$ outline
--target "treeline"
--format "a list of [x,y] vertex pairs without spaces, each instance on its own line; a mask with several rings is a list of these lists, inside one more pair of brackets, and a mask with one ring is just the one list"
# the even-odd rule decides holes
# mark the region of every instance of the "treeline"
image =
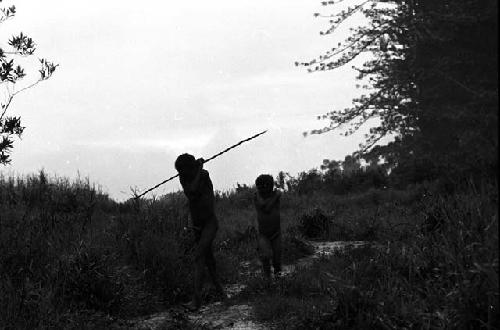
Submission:
[[[353,30],[344,42],[311,61],[296,64],[306,66],[310,72],[332,70],[345,65],[361,53],[368,52],[374,57],[355,69],[359,72],[360,85],[367,93],[354,100],[351,107],[326,113],[322,118],[331,120],[329,127],[309,132],[313,134],[321,134],[339,127],[347,128],[347,135],[351,134],[372,118],[380,119],[380,124],[372,128],[356,156],[365,159],[383,159],[390,170],[390,181],[401,186],[411,183],[439,178],[450,182],[450,187],[463,180],[497,180],[498,159],[498,0],[469,0],[449,1],[417,0],[407,1],[396,0],[392,1],[367,1],[340,11],[334,1],[322,2],[326,13],[315,13],[316,18],[329,20],[328,28],[320,34],[331,34],[350,17],[360,11],[369,19],[369,24]],[[376,145],[386,135],[395,136],[394,142],[384,145]],[[301,177],[308,180],[316,175],[308,172]]]
[[366,191],[371,188],[376,188],[380,189],[387,188],[390,181],[384,164],[372,163],[374,164],[363,164],[362,161],[351,156],[347,156],[344,161],[329,160],[325,159],[319,169],[313,169],[301,172],[295,177],[283,172],[277,173],[276,182],[278,187],[293,193],[301,195],[316,192],[327,192],[337,194],[343,194]]
[[[424,159],[413,159],[396,167],[391,167],[389,163],[381,161],[369,161],[349,154],[343,161],[325,159],[320,167],[301,172],[294,176],[287,172],[280,171],[275,178],[276,186],[290,193],[301,195],[317,192],[333,193],[337,195],[364,192],[370,189],[383,189],[392,188],[401,190],[415,185],[432,182],[447,192],[452,192],[455,188],[459,188],[462,181],[440,175],[434,164]],[[247,185],[238,183],[235,192],[242,193],[252,188]],[[220,196],[230,194],[219,193]]]

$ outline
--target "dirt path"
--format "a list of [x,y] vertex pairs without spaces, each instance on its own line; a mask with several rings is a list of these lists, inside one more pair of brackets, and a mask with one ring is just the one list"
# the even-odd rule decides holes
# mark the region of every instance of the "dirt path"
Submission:
[[[220,302],[217,302],[204,306],[197,313],[188,313],[181,309],[172,309],[168,311],[155,314],[132,321],[131,328],[139,330],[153,330],[168,329],[174,324],[181,322],[188,324],[190,329],[222,329],[226,330],[233,329],[247,329],[254,330],[269,329],[269,327],[255,320],[253,316],[252,309],[250,305],[242,303],[234,304],[224,304]],[[315,251],[312,255],[299,259],[295,264],[284,266],[283,273],[283,277],[293,272],[299,267],[306,267],[311,264],[317,259],[321,257],[349,247],[354,248],[364,246],[367,242],[354,241],[319,242],[311,241],[309,243],[314,247]],[[246,288],[245,284],[232,284],[225,287],[229,299],[236,296]],[[248,261],[241,264],[243,270],[248,268]]]

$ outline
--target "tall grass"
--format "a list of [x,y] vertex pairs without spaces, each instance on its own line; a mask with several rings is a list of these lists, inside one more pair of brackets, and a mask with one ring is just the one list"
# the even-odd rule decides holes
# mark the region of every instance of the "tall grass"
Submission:
[[387,329],[411,328],[424,329],[446,328],[457,329],[495,329],[499,327],[498,296],[498,198],[496,187],[484,187],[480,190],[471,185],[467,190],[450,195],[427,193],[414,200],[413,223],[408,223],[391,237],[383,224],[392,220],[379,217],[380,229],[386,233],[379,235],[378,247],[346,251],[316,263],[313,268],[298,272],[295,276],[284,279],[267,290],[267,298],[254,300],[257,313],[262,320],[274,321],[279,328],[314,329],[318,328]]
[[[49,178],[43,171],[38,175],[18,178],[0,176],[0,290],[2,294],[0,298],[0,324],[7,328],[40,327],[53,326],[65,317],[59,308],[69,301],[80,304],[82,294],[102,295],[102,299],[98,298],[109,309],[115,301],[104,290],[114,290],[113,286],[108,285],[110,275],[107,268],[101,268],[107,263],[95,264],[95,258],[108,258],[97,254],[92,254],[91,246],[104,220],[106,213],[112,211],[115,203],[86,180],[77,179],[73,182],[59,178]],[[90,274],[89,281],[80,283],[82,273]],[[90,298],[89,307],[93,306]]]
[[172,195],[160,200],[149,200],[116,204],[86,179],[69,180],[56,177],[50,178],[43,172],[36,175],[25,177],[0,177],[0,307],[0,324],[2,328],[84,328],[107,327],[114,322],[113,318],[130,317],[159,310],[163,305],[176,302],[187,293],[190,274],[186,254],[188,246],[188,238],[185,229],[185,208],[179,195]]
[[[0,309],[0,326],[7,328],[36,328],[59,327],[89,328],[109,325],[113,318],[127,318],[153,312],[188,299],[192,289],[192,259],[193,236],[189,228],[190,222],[185,198],[182,193],[174,193],[159,198],[127,201],[119,204],[110,199],[86,179],[69,180],[56,177],[48,177],[43,171],[38,174],[25,177],[0,177]],[[256,257],[255,240],[247,229],[255,215],[250,199],[234,192],[218,196],[217,213],[220,220],[220,230],[214,245],[220,275],[225,283],[242,281],[239,269],[240,262]],[[286,240],[291,255],[301,256],[304,252]],[[205,293],[205,301],[212,299],[212,293],[209,288]]]
[[[258,316],[284,328],[364,328],[430,328],[434,327],[465,328],[498,326],[498,229],[497,194],[494,188],[469,189],[452,195],[441,194],[429,184],[402,191],[388,190],[370,190],[361,194],[339,196],[322,193],[299,196],[285,192],[282,202],[282,225],[284,236],[284,258],[287,263],[310,252],[299,240],[313,227],[312,239],[339,240],[369,240],[377,242],[378,249],[352,250],[318,262],[311,268],[282,279],[270,287],[240,271],[242,261],[256,259],[255,240],[248,228],[255,216],[252,203],[252,189],[217,194],[216,205],[220,228],[214,246],[220,274],[224,283],[248,282],[248,290],[243,297],[253,301]],[[188,299],[192,289],[191,249],[193,245],[185,197],[179,192],[159,198],[115,203],[86,179],[69,180],[41,174],[17,178],[0,176],[0,325],[4,328],[109,328],[117,325],[117,320],[151,313]],[[212,291],[207,287],[205,301],[212,299]]]

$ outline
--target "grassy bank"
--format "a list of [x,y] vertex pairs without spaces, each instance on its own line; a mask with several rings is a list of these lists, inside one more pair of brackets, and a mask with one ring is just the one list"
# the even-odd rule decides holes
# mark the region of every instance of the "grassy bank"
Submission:
[[[48,176],[42,172],[37,175],[22,177],[0,177],[0,297],[0,324],[2,328],[22,329],[43,328],[91,328],[116,326],[116,320],[148,314],[189,299],[192,288],[192,270],[191,257],[193,237],[190,231],[186,200],[182,193],[170,194],[161,198],[117,203],[112,200],[86,179],[70,180]],[[255,240],[247,229],[254,214],[248,190],[245,194],[217,194],[217,213],[220,219],[220,229],[215,245],[216,257],[220,274],[224,283],[235,283],[242,280],[239,271],[240,261],[256,259]],[[288,262],[307,253],[301,246],[296,247],[293,238],[296,233],[286,232],[284,243]],[[204,301],[211,301],[212,292],[208,289]]]
[[[254,297],[254,306],[258,317],[282,329],[495,329],[499,326],[498,299],[498,198],[496,187],[484,187],[481,191],[471,186],[467,190],[451,195],[434,194],[428,191],[417,199],[413,197],[409,200],[410,204],[402,208],[375,208],[379,212],[375,231],[378,242],[377,247],[349,250],[319,261],[314,265],[261,290],[261,294]],[[351,222],[341,223],[340,231],[351,237],[362,237],[367,234],[363,226],[351,226]],[[351,203],[365,199],[366,195],[352,197]],[[257,292],[260,284],[256,283],[248,292]],[[397,219],[412,220],[402,223],[393,223]]]
[[[494,188],[470,189],[451,195],[442,194],[432,185],[424,185],[404,190],[373,190],[351,195],[310,194],[306,195],[284,194],[282,204],[285,262],[290,263],[310,252],[299,243],[301,238],[332,240],[372,240],[385,248],[350,251],[319,261],[311,269],[303,270],[266,288],[259,279],[243,278],[239,271],[241,261],[255,259],[255,240],[247,229],[254,215],[250,189],[218,194],[216,205],[221,227],[214,247],[220,273],[224,283],[248,282],[249,288],[244,295],[254,304],[258,317],[282,328],[354,328],[367,327],[380,328],[483,327],[497,323],[498,273],[498,229],[497,194]],[[191,232],[184,229],[189,223],[185,199],[181,192],[150,200],[115,203],[87,180],[68,181],[62,178],[50,178],[41,174],[20,178],[0,177],[0,311],[0,324],[5,328],[76,328],[121,327],[118,321],[152,313],[186,300],[191,293]],[[212,294],[208,288],[204,299],[210,302]]]

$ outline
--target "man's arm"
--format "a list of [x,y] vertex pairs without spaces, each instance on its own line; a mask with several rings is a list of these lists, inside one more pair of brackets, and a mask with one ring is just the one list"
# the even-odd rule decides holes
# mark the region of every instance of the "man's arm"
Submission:
[[203,171],[203,160],[198,158],[199,166],[198,170],[194,178],[190,181],[182,180],[182,177],[181,180],[181,184],[186,195],[189,199],[198,197],[200,195],[201,191],[200,186],[201,188],[201,183],[203,180],[204,173],[202,173]]

